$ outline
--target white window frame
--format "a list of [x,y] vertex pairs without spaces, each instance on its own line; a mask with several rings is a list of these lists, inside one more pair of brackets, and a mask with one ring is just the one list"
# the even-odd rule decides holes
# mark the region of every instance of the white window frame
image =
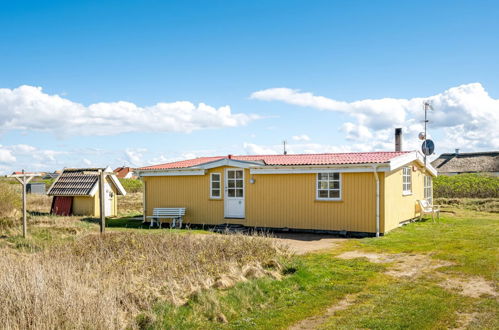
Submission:
[[432,176],[426,175],[424,177],[424,199],[426,199],[432,206],[433,202],[433,180]]
[[[316,200],[323,201],[341,201],[342,199],[342,174],[338,172],[322,172],[316,174],[315,186],[316,194]],[[328,188],[326,189],[319,189],[319,182],[322,181],[326,181],[324,180],[319,180],[319,175],[321,175],[322,174],[328,174],[328,176],[331,174],[338,174],[339,177],[338,180],[329,180],[329,177],[327,181],[329,186],[330,181],[331,182],[335,182],[335,181],[339,182],[339,188],[335,189]],[[328,197],[329,195],[329,191],[339,191],[339,196],[336,198],[330,198],[320,197],[319,195],[319,191],[322,190],[327,190],[328,192]]]
[[411,195],[412,193],[412,170],[410,166],[407,166],[402,168],[402,179],[403,195]]
[[[222,177],[221,173],[217,172],[212,172],[214,173],[210,173],[210,198],[213,199],[221,199],[222,197]],[[219,195],[218,196],[214,196],[213,194],[213,190],[217,190],[219,191]],[[219,187],[218,188],[214,188],[213,185],[214,182],[218,182],[219,183]],[[219,180],[213,180],[213,175],[217,175],[219,176]]]

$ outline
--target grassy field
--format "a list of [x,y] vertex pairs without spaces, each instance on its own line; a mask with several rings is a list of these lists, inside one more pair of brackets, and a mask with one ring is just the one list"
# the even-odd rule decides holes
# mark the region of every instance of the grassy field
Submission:
[[499,278],[499,217],[497,213],[473,211],[467,202],[447,207],[439,224],[430,221],[413,223],[393,231],[384,237],[348,240],[328,250],[299,256],[291,256],[269,238],[215,235],[205,231],[167,230],[148,229],[129,217],[140,214],[141,194],[132,194],[119,200],[122,216],[108,221],[108,238],[103,240],[97,235],[98,225],[95,220],[78,217],[54,217],[47,214],[50,202],[47,198],[30,196],[29,239],[22,239],[18,225],[0,229],[1,267],[12,271],[0,273],[0,294],[4,300],[0,307],[0,322],[13,328],[63,327],[68,328],[141,328],[145,329],[206,328],[268,329],[272,328],[377,329],[437,329],[448,328],[491,329],[498,328],[499,303],[497,293]]

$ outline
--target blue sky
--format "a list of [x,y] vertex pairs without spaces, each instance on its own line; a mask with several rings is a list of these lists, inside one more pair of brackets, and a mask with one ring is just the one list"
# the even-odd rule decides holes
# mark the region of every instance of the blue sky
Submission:
[[391,150],[393,127],[404,126],[406,149],[418,148],[417,133],[420,129],[420,105],[423,99],[431,99],[434,104],[431,132],[439,153],[459,148],[466,151],[499,149],[499,33],[499,3],[495,1],[289,1],[1,1],[0,20],[0,172],[6,173],[14,169],[52,170],[68,166],[143,165],[205,155],[264,153],[280,152],[280,142],[286,138],[291,152],[325,152]]

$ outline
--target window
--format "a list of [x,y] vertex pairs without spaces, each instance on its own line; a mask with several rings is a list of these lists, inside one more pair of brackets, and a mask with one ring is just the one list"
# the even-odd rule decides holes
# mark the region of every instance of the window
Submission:
[[244,197],[244,179],[243,170],[227,170],[227,176],[226,180],[227,186],[227,197],[232,198],[236,197],[240,198]]
[[403,194],[406,195],[411,194],[412,192],[412,182],[411,167],[404,167],[403,170]]
[[316,198],[319,200],[341,200],[341,182],[340,173],[317,173],[317,194]]
[[221,198],[221,174],[219,173],[211,173],[210,180],[210,197],[213,198]]
[[432,203],[432,177],[427,175],[427,176],[424,177],[424,197],[431,205]]

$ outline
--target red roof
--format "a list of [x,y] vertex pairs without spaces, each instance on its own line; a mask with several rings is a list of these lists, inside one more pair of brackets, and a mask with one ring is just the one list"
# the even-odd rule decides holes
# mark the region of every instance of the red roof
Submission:
[[126,177],[126,176],[129,172],[133,172],[133,169],[129,167],[118,167],[112,172],[115,172],[117,178],[122,178]]
[[269,166],[314,165],[332,165],[355,164],[378,163],[385,163],[396,157],[409,153],[410,152],[375,152],[353,153],[334,153],[312,154],[266,155],[252,155],[234,156],[230,155],[226,156],[204,157],[156,165],[139,168],[139,170],[152,170],[165,169],[188,168],[215,161],[222,159],[231,159],[245,161],[260,161]]

